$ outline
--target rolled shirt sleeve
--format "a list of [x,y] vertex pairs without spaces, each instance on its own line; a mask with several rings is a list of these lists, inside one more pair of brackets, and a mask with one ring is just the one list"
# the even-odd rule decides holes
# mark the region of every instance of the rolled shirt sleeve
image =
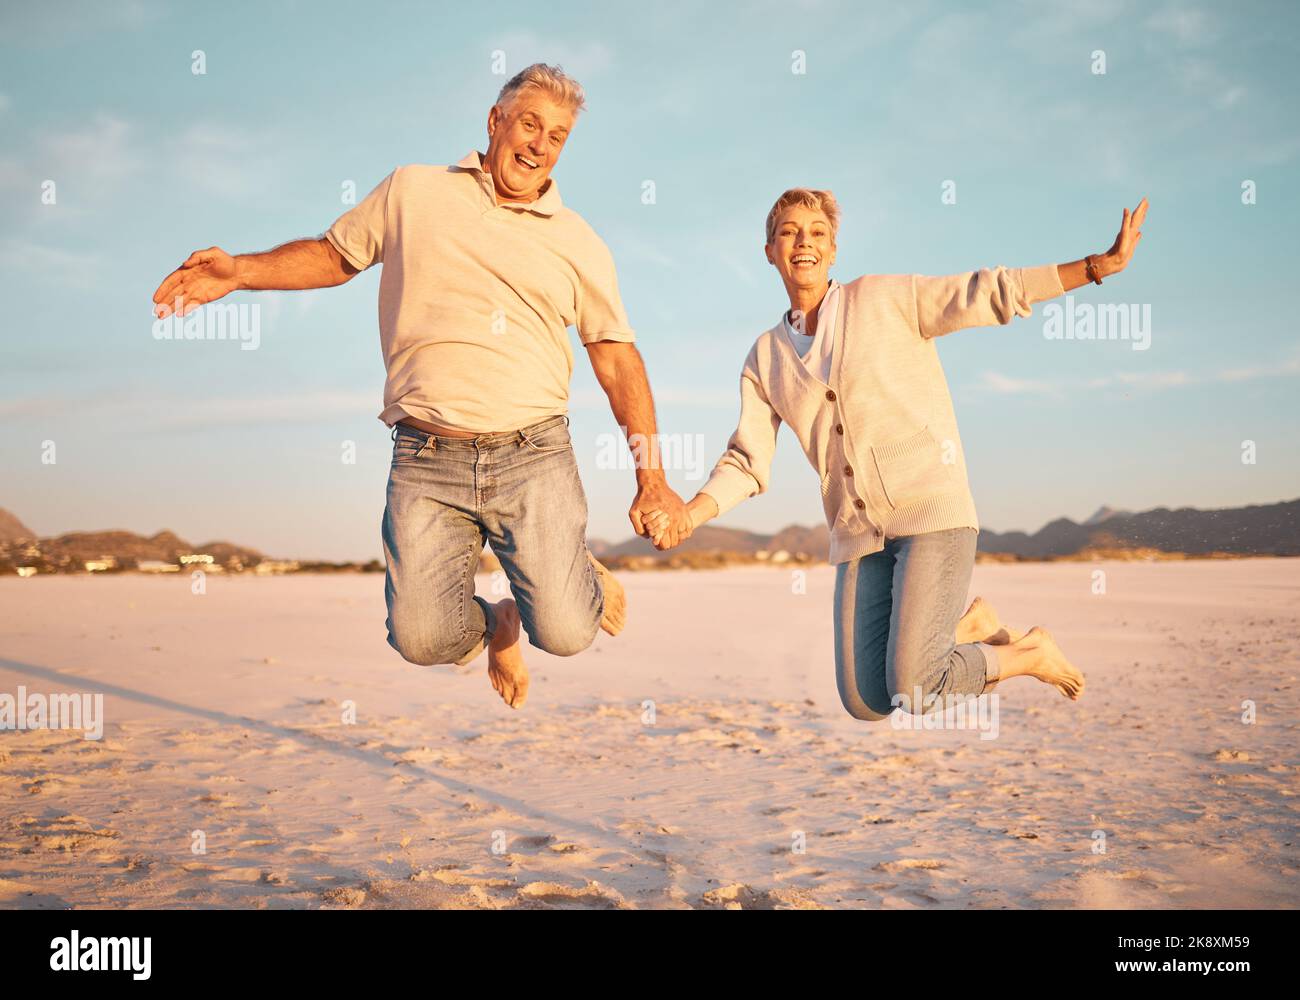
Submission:
[[397,168],[386,177],[358,204],[338,218],[324,236],[353,267],[363,270],[383,261],[384,245],[387,228],[388,199],[396,173],[402,168]]
[[630,325],[620,294],[614,260],[608,248],[593,234],[593,242],[587,254],[588,259],[579,276],[575,321],[580,340],[584,345],[600,341],[635,342],[635,333]]
[[916,327],[921,336],[930,338],[971,327],[1008,324],[1015,316],[1030,316],[1032,303],[1056,297],[1064,293],[1055,264],[1033,267],[1012,269],[1001,266],[953,275],[936,277],[920,275],[912,275]]
[[781,419],[771,405],[759,382],[748,367],[740,378],[741,412],[739,423],[729,440],[727,448],[715,466],[709,479],[699,491],[712,497],[718,505],[720,515],[732,509],[745,499],[764,493],[770,484],[770,473]]

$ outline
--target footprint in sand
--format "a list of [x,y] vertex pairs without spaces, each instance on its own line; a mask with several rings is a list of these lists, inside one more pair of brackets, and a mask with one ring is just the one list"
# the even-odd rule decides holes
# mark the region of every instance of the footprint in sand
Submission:
[[556,908],[609,909],[625,909],[630,908],[622,896],[617,891],[590,880],[581,889],[552,882],[539,881],[526,884],[517,892],[517,898],[523,905],[538,904]]
[[363,889],[345,886],[338,886],[325,891],[321,895],[323,904],[322,908],[329,909],[353,909],[361,906],[365,901],[367,894]]
[[32,839],[36,847],[43,850],[56,850],[74,853],[88,847],[103,847],[120,837],[118,831],[105,827],[96,828],[92,822],[84,817],[73,814],[66,814],[44,820],[33,817],[24,817],[17,822],[20,832]]
[[67,910],[71,905],[61,897],[41,892],[37,889],[24,883],[0,879],[0,909],[11,910]]
[[939,870],[944,868],[944,863],[938,860],[930,859],[909,859],[905,858],[892,861],[881,862],[873,866],[873,870],[894,874],[914,870]]
[[821,909],[825,908],[814,901],[806,891],[792,888],[780,888],[767,891],[757,890],[747,884],[735,883],[707,891],[699,898],[702,908],[740,910],[811,909]]

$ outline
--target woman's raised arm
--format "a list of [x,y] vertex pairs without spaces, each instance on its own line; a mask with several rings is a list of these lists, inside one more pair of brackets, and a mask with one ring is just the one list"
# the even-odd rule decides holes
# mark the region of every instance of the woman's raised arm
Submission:
[[1141,236],[1141,227],[1147,211],[1147,202],[1145,197],[1132,212],[1125,208],[1119,233],[1108,251],[1065,264],[1013,269],[999,266],[961,274],[937,277],[913,275],[916,326],[922,337],[931,338],[966,328],[1009,323],[1016,316],[1030,316],[1032,303],[1049,299],[1087,283],[1120,272],[1126,267]]

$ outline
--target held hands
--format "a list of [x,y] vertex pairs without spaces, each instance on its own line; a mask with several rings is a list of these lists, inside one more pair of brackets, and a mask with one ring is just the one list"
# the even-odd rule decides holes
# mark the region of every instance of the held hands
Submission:
[[681,520],[675,521],[666,511],[654,510],[646,513],[643,519],[649,537],[656,548],[662,550],[670,549],[684,541],[693,533],[695,523],[688,510]]
[[689,538],[696,529],[718,515],[719,509],[715,499],[705,493],[699,493],[686,505],[683,518],[675,520],[670,512],[663,510],[650,510],[645,514],[644,521],[649,537],[657,549],[664,550],[672,548]]
[[1142,235],[1141,230],[1149,205],[1145,196],[1131,213],[1126,207],[1123,213],[1121,228],[1112,246],[1105,254],[1099,255],[1097,262],[1102,277],[1117,273],[1125,269]]
[[[684,500],[661,479],[651,479],[639,484],[637,495],[629,512],[629,517],[637,534],[648,537],[661,549],[672,547],[688,536],[693,528]],[[661,527],[659,539],[654,539],[648,519],[652,513],[662,516],[662,522],[667,528]]]
[[184,316],[207,303],[221,298],[238,288],[235,259],[216,246],[206,250],[196,251],[161,283],[153,296],[155,317],[165,318],[175,310],[179,316]]

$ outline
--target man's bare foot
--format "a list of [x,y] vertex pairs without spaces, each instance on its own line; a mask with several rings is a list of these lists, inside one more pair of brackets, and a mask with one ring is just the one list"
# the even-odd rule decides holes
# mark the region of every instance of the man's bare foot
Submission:
[[604,595],[604,609],[600,627],[611,636],[617,636],[624,627],[626,619],[626,595],[623,587],[612,573],[605,567],[589,552],[588,556],[601,579]]
[[1049,631],[1039,626],[1033,626],[1019,645],[1027,651],[1031,650],[1036,653],[1031,666],[1025,671],[1028,675],[1057,687],[1066,697],[1077,701],[1084,690],[1085,682],[1083,675],[1067,660]]
[[521,623],[516,601],[506,598],[494,604],[495,630],[488,648],[488,673],[492,686],[510,707],[517,709],[524,705],[529,687],[529,675],[523,659],[520,639]]

